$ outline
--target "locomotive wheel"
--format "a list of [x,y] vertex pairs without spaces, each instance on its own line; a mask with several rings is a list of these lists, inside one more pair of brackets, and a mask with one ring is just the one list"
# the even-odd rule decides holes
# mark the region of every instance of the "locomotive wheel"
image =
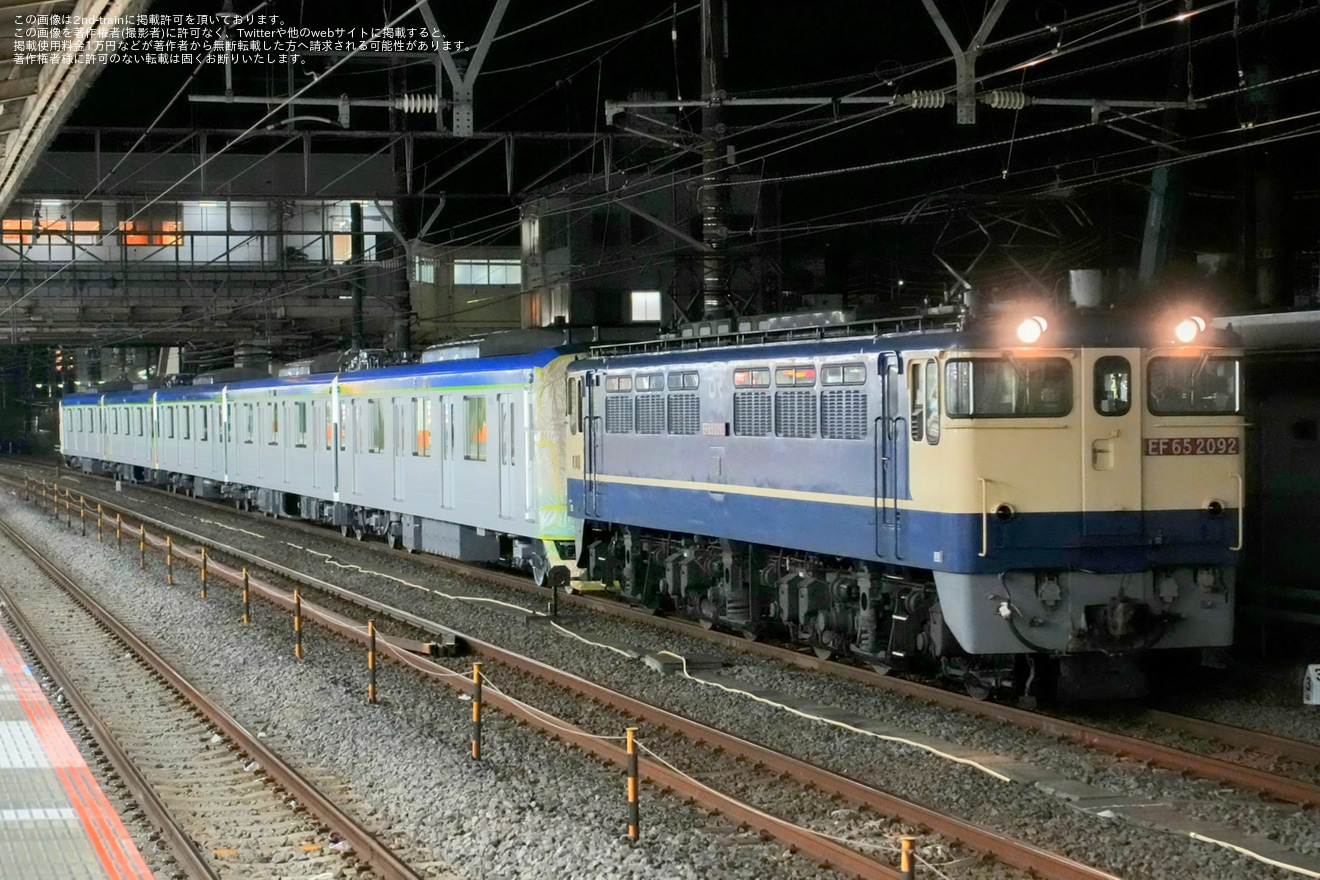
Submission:
[[980,677],[975,671],[969,670],[964,674],[962,681],[965,692],[975,700],[988,700],[993,692],[993,685]]
[[361,541],[364,539],[365,533],[364,528],[354,526],[353,531],[353,535],[356,540]]
[[340,525],[341,536],[348,538],[350,531],[350,527],[347,525]]

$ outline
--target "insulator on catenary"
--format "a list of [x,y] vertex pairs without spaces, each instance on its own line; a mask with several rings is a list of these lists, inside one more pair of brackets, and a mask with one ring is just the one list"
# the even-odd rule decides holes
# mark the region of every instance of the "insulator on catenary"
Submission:
[[909,93],[906,97],[906,103],[910,106],[917,109],[938,109],[947,105],[947,96],[945,92],[933,90],[921,90]]
[[418,113],[433,112],[437,110],[439,101],[435,94],[429,95],[407,95],[395,98],[394,104],[395,108],[407,112],[414,112]]
[[983,102],[995,109],[1019,110],[1031,103],[1029,97],[1023,92],[1011,90],[993,90],[982,96]]

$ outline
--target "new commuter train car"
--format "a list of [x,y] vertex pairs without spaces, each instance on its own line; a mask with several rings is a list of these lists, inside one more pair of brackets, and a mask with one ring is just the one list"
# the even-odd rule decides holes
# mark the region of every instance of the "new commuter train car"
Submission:
[[1129,693],[1138,680],[1123,660],[1153,649],[1222,647],[1232,640],[1235,565],[1241,542],[1243,428],[1240,356],[1233,336],[1190,316],[1170,325],[1074,312],[907,331],[887,322],[775,330],[407,366],[363,372],[67,398],[61,415],[65,454],[81,467],[233,498],[274,514],[321,521],[416,549],[465,558],[510,557],[545,578],[601,583],[633,601],[661,606],[753,635],[772,634],[878,665],[903,666],[924,655],[976,688],[1005,683],[1044,656],[1057,657],[1061,685],[1072,691]]

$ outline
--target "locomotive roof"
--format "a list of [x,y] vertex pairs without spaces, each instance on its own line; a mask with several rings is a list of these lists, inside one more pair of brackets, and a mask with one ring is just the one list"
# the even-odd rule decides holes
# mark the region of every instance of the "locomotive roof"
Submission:
[[[755,331],[715,337],[686,338],[593,347],[590,357],[575,364],[575,369],[605,366],[644,368],[662,363],[694,364],[730,360],[881,354],[886,352],[1004,350],[1021,354],[1034,350],[1086,348],[1162,348],[1176,345],[1167,338],[1171,327],[1157,319],[1121,317],[1108,313],[1072,313],[1050,318],[1048,331],[1039,344],[1025,346],[1014,337],[1021,315],[1004,320],[978,322],[963,330],[950,327],[875,333],[886,325],[868,322],[809,330],[797,329],[776,333]],[[1241,348],[1241,338],[1231,330],[1209,327],[1191,347]]]

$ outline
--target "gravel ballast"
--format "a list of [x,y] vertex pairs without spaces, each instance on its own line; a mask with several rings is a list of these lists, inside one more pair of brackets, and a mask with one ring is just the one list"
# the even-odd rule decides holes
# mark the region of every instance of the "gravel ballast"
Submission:
[[[1294,876],[1212,845],[1101,818],[1074,809],[1060,799],[1031,788],[998,782],[976,769],[949,764],[906,747],[862,737],[675,677],[664,678],[610,651],[589,647],[543,626],[527,627],[519,614],[437,597],[425,590],[499,598],[526,606],[535,600],[441,574],[400,554],[385,558],[333,540],[283,534],[278,523],[257,518],[231,519],[228,511],[191,506],[189,501],[153,498],[137,502],[145,512],[163,516],[162,505],[182,512],[198,532],[211,528],[220,539],[371,595],[656,703],[935,807],[1029,840],[1129,878],[1221,878]],[[1200,816],[1271,837],[1302,852],[1316,852],[1317,825],[1308,813],[1281,809],[1216,784],[1112,758],[1050,738],[928,707],[865,687],[714,649],[706,643],[572,610],[562,610],[561,622],[588,638],[640,648],[722,656],[734,678],[838,707],[989,752],[1013,756],[1073,779],[1133,796],[1169,801]],[[387,572],[417,587],[353,569]],[[227,528],[215,529],[202,521],[227,522]],[[455,740],[465,737],[465,729],[454,729]]]

